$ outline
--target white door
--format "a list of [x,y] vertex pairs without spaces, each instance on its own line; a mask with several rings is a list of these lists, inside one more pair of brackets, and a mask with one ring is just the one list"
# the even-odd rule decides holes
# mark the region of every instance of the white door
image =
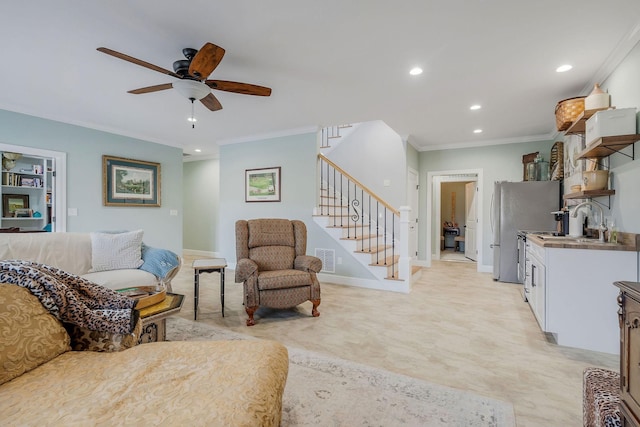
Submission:
[[417,222],[418,214],[418,197],[419,193],[418,178],[418,172],[409,168],[408,177],[408,199],[411,210],[409,213],[409,256],[414,259],[417,259],[418,243],[418,226]]
[[477,245],[476,241],[477,223],[477,187],[476,182],[470,182],[465,185],[465,205],[466,209],[465,228],[465,257],[477,262]]

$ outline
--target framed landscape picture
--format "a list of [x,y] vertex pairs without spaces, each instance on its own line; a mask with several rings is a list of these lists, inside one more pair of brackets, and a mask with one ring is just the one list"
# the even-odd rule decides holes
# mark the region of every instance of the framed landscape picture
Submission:
[[2,198],[3,200],[3,217],[15,217],[17,211],[27,209],[29,208],[29,195],[11,194],[3,194]]
[[251,169],[245,170],[245,202],[281,202],[280,189],[280,177],[281,167],[271,167],[273,168]]
[[160,164],[146,161],[136,160],[103,155],[103,205],[108,206],[129,206],[160,207]]

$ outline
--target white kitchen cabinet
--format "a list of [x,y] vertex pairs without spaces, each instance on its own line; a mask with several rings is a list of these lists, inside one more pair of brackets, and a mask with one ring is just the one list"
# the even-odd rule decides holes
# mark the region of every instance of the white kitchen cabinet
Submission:
[[528,298],[532,310],[542,330],[552,334],[559,345],[615,354],[619,354],[619,328],[617,314],[617,301],[618,289],[612,284],[617,281],[638,281],[638,252],[630,251],[582,249],[543,247],[531,241],[531,249],[542,254],[542,260],[536,260],[529,249],[527,255],[531,261],[530,273],[531,288]]
[[546,270],[544,258],[545,253],[544,248],[534,244],[527,240],[526,258],[525,262],[525,284],[524,284],[527,300],[536,319],[542,330],[546,332]]

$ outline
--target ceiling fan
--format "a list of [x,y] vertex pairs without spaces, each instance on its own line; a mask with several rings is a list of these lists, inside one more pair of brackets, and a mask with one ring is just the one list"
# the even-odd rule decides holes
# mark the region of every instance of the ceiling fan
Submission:
[[200,100],[209,110],[214,111],[222,109],[222,105],[210,91],[213,89],[249,95],[270,96],[271,88],[245,83],[221,80],[208,80],[209,75],[214,71],[221,61],[225,53],[225,49],[208,42],[200,50],[186,48],[181,51],[187,60],[178,60],[173,63],[174,72],[108,48],[102,47],[97,48],[98,51],[141,66],[179,79],[178,81],[131,90],[127,93],[142,94],[174,88],[191,101]]

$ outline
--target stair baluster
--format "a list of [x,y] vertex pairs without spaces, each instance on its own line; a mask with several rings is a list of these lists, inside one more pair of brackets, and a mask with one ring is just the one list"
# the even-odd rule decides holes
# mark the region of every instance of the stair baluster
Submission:
[[320,196],[321,202],[326,200],[320,210],[320,215],[328,216],[330,228],[339,228],[343,230],[343,239],[356,241],[356,252],[371,254],[371,266],[379,266],[387,269],[387,279],[398,279],[398,265],[401,251],[396,250],[396,221],[400,222],[400,213],[362,184],[352,177],[323,155],[319,154],[322,182],[320,186],[322,192]]

